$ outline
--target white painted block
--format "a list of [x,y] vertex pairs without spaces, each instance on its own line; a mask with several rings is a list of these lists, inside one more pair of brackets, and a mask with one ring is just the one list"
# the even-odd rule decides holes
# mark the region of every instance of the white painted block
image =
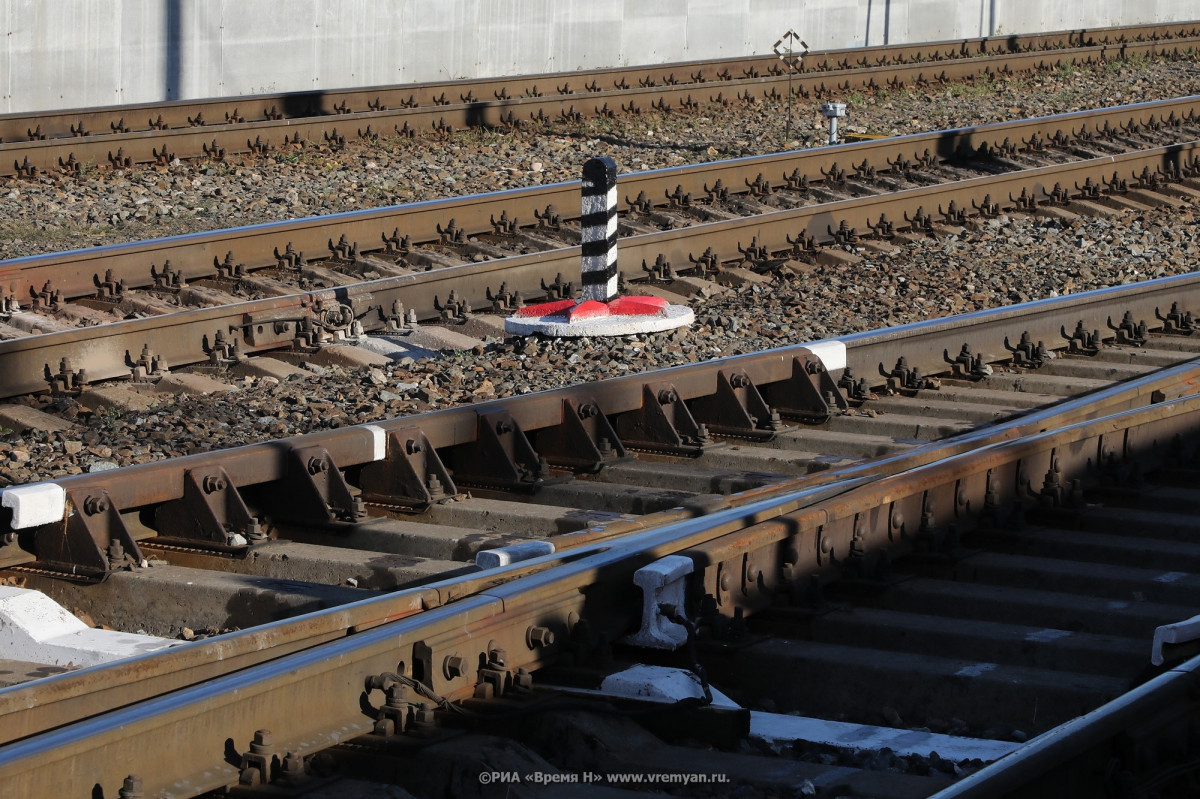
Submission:
[[5,488],[0,494],[0,506],[12,508],[12,529],[24,529],[63,520],[65,513],[65,491],[60,485],[53,483],[36,483],[27,485]]
[[436,351],[408,342],[404,336],[364,336],[357,341],[357,346],[389,358],[393,360],[399,360],[405,357],[410,357],[416,360],[435,357],[439,356]]
[[387,452],[387,435],[384,429],[376,425],[365,425],[362,427],[372,435],[373,461],[380,461],[385,459]]
[[0,585],[0,656],[11,659],[64,667],[84,667],[148,653],[183,643],[171,639],[90,628],[47,596],[38,591]]
[[492,569],[509,565],[513,563],[553,554],[556,549],[551,542],[542,540],[531,540],[499,548],[479,551],[476,555],[476,565],[483,569]]
[[[691,672],[680,669],[639,664],[623,671],[605,677],[601,685],[601,692],[615,696],[663,700],[673,702],[689,698],[703,698],[703,689],[697,676]],[[741,707],[726,695],[711,686],[712,706],[736,709]]]
[[640,631],[622,639],[625,643],[648,648],[674,650],[687,642],[687,631],[685,627],[666,618],[659,610],[661,604],[674,605],[680,615],[684,615],[685,577],[695,569],[691,558],[672,554],[635,571],[634,583],[643,589],[643,611]]
[[847,361],[847,348],[843,341],[836,340],[827,340],[803,345],[821,360],[827,372],[834,372],[845,368]]

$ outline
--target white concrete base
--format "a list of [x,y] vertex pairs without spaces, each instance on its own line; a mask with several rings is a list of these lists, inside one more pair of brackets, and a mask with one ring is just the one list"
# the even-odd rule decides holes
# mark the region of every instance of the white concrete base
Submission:
[[40,591],[0,585],[0,654],[7,658],[48,665],[78,668],[114,661],[159,650],[182,643],[171,639],[90,628]]
[[788,745],[796,741],[825,745],[853,751],[878,750],[886,748],[901,756],[916,755],[926,758],[935,751],[941,759],[957,762],[973,760],[995,761],[1023,745],[1015,742],[971,738],[786,715],[752,711],[750,738],[772,745]]
[[556,337],[586,337],[621,336],[665,331],[691,324],[695,320],[694,312],[687,306],[667,305],[661,315],[618,315],[572,321],[568,321],[557,315],[542,317],[508,317],[505,321],[505,329],[509,334],[524,335],[539,334]]
[[509,565],[513,563],[553,554],[556,550],[552,542],[541,540],[531,540],[499,548],[478,551],[475,560],[477,566],[482,569],[492,569]]
[[[606,676],[601,685],[600,693],[617,696],[674,702],[689,698],[703,698],[703,689],[696,675],[684,670],[659,666],[637,665],[623,671]],[[737,709],[741,707],[726,695],[710,686],[713,701],[711,706]]]
[[406,342],[404,336],[364,336],[354,341],[357,345],[369,351],[396,361],[406,357],[410,357],[416,360],[437,357],[438,352]]

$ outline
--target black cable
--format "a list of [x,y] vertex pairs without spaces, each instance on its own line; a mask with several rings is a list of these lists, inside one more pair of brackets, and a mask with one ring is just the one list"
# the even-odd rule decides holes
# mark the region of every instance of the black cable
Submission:
[[689,658],[692,664],[690,668],[699,680],[704,693],[704,699],[701,705],[710,705],[713,699],[706,671],[699,661],[696,648],[696,641],[698,633],[696,626],[692,621],[681,615],[675,605],[664,603],[658,606],[659,612],[670,621],[684,627],[687,632],[687,650]]

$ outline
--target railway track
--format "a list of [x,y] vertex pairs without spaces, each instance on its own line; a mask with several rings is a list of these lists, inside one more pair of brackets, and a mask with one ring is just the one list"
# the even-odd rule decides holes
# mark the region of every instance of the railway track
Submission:
[[[409,722],[430,731],[413,679],[447,700],[498,694],[508,710],[551,699],[523,691],[530,673],[584,689],[611,658],[680,664],[680,658],[613,644],[637,627],[640,603],[632,572],[669,554],[683,555],[695,570],[686,580],[688,616],[704,621],[695,657],[739,699],[812,712],[842,682],[914,725],[922,691],[968,698],[992,685],[1012,706],[969,702],[923,709],[948,716],[948,731],[994,741],[1037,733],[1120,694],[1146,675],[1136,655],[1155,625],[1180,621],[1187,604],[1186,540],[1161,544],[1138,565],[1118,537],[1049,531],[1034,525],[1101,525],[1117,505],[1168,501],[1133,489],[1153,465],[1188,468],[1198,371],[1185,308],[1194,307],[1200,282],[1191,276],[1167,279],[381,423],[60,481],[62,520],[27,525],[16,502],[17,536],[0,552],[10,575],[116,627],[265,624],[141,658],[0,690],[6,745],[0,749],[0,775],[21,795],[117,789],[133,773],[146,791],[185,795],[273,776],[255,754],[280,758],[280,779],[317,779],[329,763],[369,763],[459,741],[386,734]],[[871,620],[893,630],[891,663],[906,664],[930,641],[955,641],[960,648],[922,659],[929,680],[901,695],[867,690],[893,678],[855,675],[839,653],[883,640]],[[834,761],[786,765],[785,773],[829,788],[849,784],[898,796],[925,796],[951,782],[951,766],[902,778],[838,764],[840,755],[816,748]],[[555,552],[497,573],[452,560],[534,539]],[[714,739],[727,742],[751,714],[697,710]],[[810,669],[820,689],[770,676],[793,667]],[[1188,521],[1151,520],[1166,538],[1184,539]],[[929,611],[940,591],[958,591],[954,610]],[[989,653],[966,656],[958,623]],[[880,723],[868,710],[844,710],[849,724]],[[732,774],[749,774],[752,761],[716,758]],[[1086,332],[1120,318],[1106,345]],[[1131,591],[1143,595],[1122,611],[1104,605]],[[1014,596],[1003,618],[983,598]],[[1053,358],[1035,341],[1071,339]],[[1002,655],[1003,642],[1022,635],[1021,652]],[[1110,651],[1114,660],[1081,668],[1080,661]]]
[[[578,221],[557,209],[573,207],[574,183],[515,191],[14,260],[0,265],[7,312],[0,315],[0,355],[7,365],[0,392],[9,397],[46,388],[76,392],[88,382],[162,371],[153,364],[227,366],[257,352],[289,350],[302,355],[366,332],[403,337],[418,322],[461,324],[480,307],[507,314],[524,302],[568,295],[578,256]],[[706,281],[736,283],[817,263],[854,264],[863,256],[883,256],[917,236],[947,234],[1006,213],[1033,213],[1065,220],[1190,202],[1196,197],[1196,99],[1183,99],[631,175],[618,184],[628,209],[622,219],[624,277],[648,281],[673,299],[693,292]],[[87,364],[84,376],[72,364]]]
[[[0,780],[18,795],[345,795],[387,782],[419,794],[546,795],[621,796],[625,775],[700,775],[764,794],[914,796],[1057,796],[1067,792],[1190,795],[1190,754],[1178,744],[1191,722],[1192,529],[1199,344],[1192,342],[1200,279],[1188,275],[260,444],[3,490],[2,590],[35,589],[98,626],[167,637],[141,644],[161,651],[78,671],[69,659],[0,662]],[[500,330],[479,308],[506,313],[526,301],[569,294],[578,259],[573,184],[0,263],[3,394],[51,390],[70,396],[101,379],[151,383],[169,366],[208,362],[217,374],[255,353],[307,360],[370,332],[401,339],[433,321],[450,329]],[[637,175],[623,179],[622,256],[646,290],[672,297],[882,257],[920,236],[954,236],[1002,214],[1038,214],[1058,221],[1189,206],[1200,191],[1194,97],[1179,100]],[[633,690],[610,681],[647,666],[667,669]],[[1146,46],[1190,46],[1183,31],[1149,33]],[[654,573],[676,597],[641,592]],[[877,51],[873,58],[911,62],[912,53]],[[1050,39],[1004,47],[1052,47]]]
[[286,94],[0,116],[0,174],[30,177],[53,170],[77,171],[90,164],[122,168],[137,163],[168,163],[177,158],[224,158],[240,153],[285,150],[308,144],[338,145],[347,137],[442,135],[453,129],[539,124],[551,120],[690,109],[703,104],[773,100],[789,90],[802,97],[825,97],[859,88],[919,86],[986,75],[1005,75],[1067,64],[1146,56],[1172,56],[1194,51],[1200,30],[1192,23],[1149,25],[811,53],[799,75],[788,76],[774,56],[534,76],[371,88],[348,91]]

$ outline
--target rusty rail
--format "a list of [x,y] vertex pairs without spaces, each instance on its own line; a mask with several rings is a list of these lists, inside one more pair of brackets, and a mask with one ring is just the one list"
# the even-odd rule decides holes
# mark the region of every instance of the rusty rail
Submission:
[[[612,116],[714,103],[749,102],[779,97],[790,86],[799,97],[826,97],[860,88],[923,86],[984,75],[993,76],[1056,68],[1065,63],[1095,63],[1136,56],[1171,56],[1195,51],[1198,40],[1193,29],[1187,25],[1166,27],[1191,35],[1070,48],[901,63],[825,72],[738,78],[682,84],[663,84],[649,76],[644,87],[618,81],[624,88],[525,97],[506,91],[476,95],[472,89],[446,100],[444,90],[439,98],[411,107],[395,107],[379,98],[364,101],[381,107],[375,110],[247,121],[240,108],[251,99],[214,101],[231,121],[214,124],[183,111],[184,118],[193,120],[184,128],[163,120],[164,129],[124,132],[125,116],[113,121],[111,109],[93,112],[103,118],[86,121],[82,112],[57,120],[52,126],[57,130],[65,123],[88,134],[52,139],[47,132],[30,130],[28,121],[14,121],[18,134],[33,140],[14,141],[0,134],[0,174],[30,177],[53,170],[76,171],[89,164],[120,168],[137,163],[168,163],[176,158],[210,158],[218,161],[235,154],[293,148],[305,142],[340,146],[346,137],[441,136],[453,130],[475,127],[504,128],[586,116]],[[291,98],[306,108],[322,101],[302,95]],[[264,108],[263,116],[278,116],[277,108]],[[344,97],[339,107],[348,110],[349,97]],[[115,132],[93,132],[102,125]],[[255,106],[266,102],[254,97]]]
[[[297,119],[309,116],[343,116],[373,108],[381,110],[412,105],[447,105],[468,96],[486,99],[556,93],[593,93],[609,85],[693,84],[781,74],[782,67],[775,55],[767,55],[521,76],[430,82],[325,91],[278,93],[0,115],[0,143],[44,137],[80,138],[100,132],[116,133],[167,128],[201,127],[230,119],[252,122],[275,119]],[[1200,35],[1197,23],[1180,22],[950,40],[934,42],[806,52],[801,72],[829,72],[912,62],[937,62],[1010,52],[1051,51],[1101,45],[1158,42]]]
[[[697,401],[714,395],[729,375],[784,410],[796,404],[796,365],[807,363],[808,348],[792,347],[550,392],[267,443],[57,481],[77,508],[100,496],[118,516],[185,499],[189,482],[222,473],[233,496],[245,489],[289,480],[290,463],[301,453],[326,459],[339,472],[348,470],[378,487],[385,464],[409,461],[411,440],[425,442],[427,464],[434,464],[452,450],[480,442],[485,426],[501,420],[552,463],[563,462],[552,431],[571,427],[573,409],[593,407],[618,427],[622,416],[636,417],[664,388],[693,409],[698,422],[713,422]],[[6,721],[0,741],[10,741],[133,701],[151,697],[240,668],[428,610],[494,587],[498,578],[490,573],[468,579],[445,582],[167,651],[163,656],[140,661],[129,676],[120,665],[64,675],[32,685],[0,691],[0,714]],[[1137,318],[1151,318],[1157,306],[1168,301],[1200,302],[1200,280],[1190,275],[848,337],[846,364],[864,374],[901,356],[928,373],[945,369],[944,354],[966,343],[989,360],[1000,360],[1006,338],[1017,339],[1024,330],[1051,341],[1058,329],[1082,318],[1091,326],[1128,310]],[[842,491],[848,482],[910,470],[936,459],[1103,414],[1142,406],[1155,399],[1195,390],[1200,367],[1186,365],[1046,411],[1031,414],[946,443],[932,444],[879,462],[827,472],[729,497],[719,502],[651,514],[632,522],[622,521],[555,538],[560,553],[614,541],[619,537],[687,519],[697,514],[722,512],[799,488]],[[112,540],[125,540],[133,553],[137,545],[122,523],[107,512],[82,532],[54,525],[22,533],[22,539],[0,550],[4,566],[40,557],[39,543],[56,552],[66,536],[75,541],[69,548],[81,557],[90,545],[102,554]],[[386,501],[420,505],[421,498],[394,484]],[[588,449],[581,438],[572,458]],[[96,565],[83,559],[77,565],[85,570]],[[311,488],[295,487],[295,500]],[[321,501],[338,502],[331,494]]]
[[[505,283],[530,297],[559,274],[572,274],[578,265],[578,248],[568,248],[330,289],[0,342],[0,357],[7,367],[0,394],[10,396],[42,389],[62,358],[69,357],[87,365],[91,379],[106,379],[126,374],[136,354],[148,343],[173,366],[210,360],[214,338],[232,333],[246,354],[291,346],[303,322],[323,307],[345,304],[368,331],[384,327],[386,311],[397,302],[425,313],[452,289],[474,305],[487,305],[487,296]],[[863,228],[885,215],[895,220],[952,199],[961,208],[986,205],[987,198],[1049,195],[1054,186],[1106,181],[1115,174],[1134,178],[1142,172],[1177,174],[1200,156],[1200,143],[1192,142],[1118,155],[813,206],[623,239],[620,250],[626,263],[654,263],[658,257],[681,264],[710,247],[721,261],[740,259],[741,250],[756,236],[759,244],[773,252],[790,252],[792,238],[803,233],[825,242],[828,231],[842,225]],[[1016,201],[1000,202],[1000,208],[1011,209]]]
[[[93,296],[101,279],[110,271],[112,280],[133,288],[155,285],[150,268],[169,262],[189,282],[217,274],[213,264],[231,252],[237,262],[252,270],[277,265],[276,253],[290,244],[296,252],[326,253],[328,242],[344,238],[365,252],[383,249],[383,238],[397,231],[417,244],[440,241],[440,229],[454,219],[467,237],[493,233],[492,221],[505,214],[519,227],[529,227],[547,206],[554,205],[565,220],[578,219],[578,186],[572,182],[280,222],[0,261],[0,288],[24,303],[49,280],[65,298]],[[746,194],[748,183],[760,175],[776,186],[788,178],[820,184],[834,167],[853,165],[876,169],[883,176],[902,170],[903,163],[931,158],[938,164],[1011,143],[1041,141],[1077,141],[1086,136],[1195,119],[1200,112],[1200,98],[1195,96],[827,147],[621,175],[617,187],[626,205],[643,194],[655,208],[670,207],[670,195],[680,194],[704,197],[706,186],[722,182],[734,194]]]

